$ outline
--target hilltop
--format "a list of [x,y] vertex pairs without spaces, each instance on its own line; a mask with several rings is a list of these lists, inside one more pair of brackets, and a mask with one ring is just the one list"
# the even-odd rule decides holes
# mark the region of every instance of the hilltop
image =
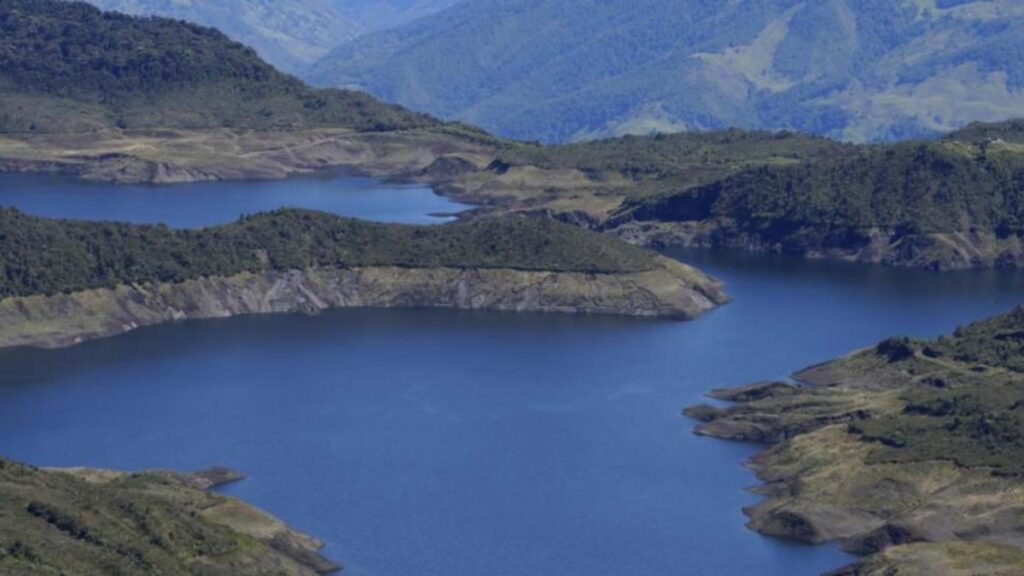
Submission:
[[220,128],[273,130],[330,127],[380,131],[438,125],[433,118],[381,103],[362,93],[339,90],[315,90],[263,62],[252,49],[232,41],[216,30],[164,18],[139,18],[101,11],[85,3],[50,0],[8,0],[0,5],[0,133],[70,133],[105,129],[176,128],[206,129]]

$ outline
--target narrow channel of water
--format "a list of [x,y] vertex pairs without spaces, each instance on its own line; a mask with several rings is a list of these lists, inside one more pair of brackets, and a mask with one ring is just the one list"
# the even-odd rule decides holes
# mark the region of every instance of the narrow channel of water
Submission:
[[166,185],[113,185],[106,183],[90,183],[67,177],[41,174],[0,174],[0,206],[16,207],[25,212],[46,217],[148,223],[165,223],[172,227],[193,228],[233,222],[241,215],[267,211],[284,207],[305,208],[372,220],[416,224],[440,223],[450,220],[448,215],[464,210],[467,206],[450,201],[422,185],[389,183],[373,179],[349,176],[339,171],[326,171],[279,180],[253,181],[203,182]]

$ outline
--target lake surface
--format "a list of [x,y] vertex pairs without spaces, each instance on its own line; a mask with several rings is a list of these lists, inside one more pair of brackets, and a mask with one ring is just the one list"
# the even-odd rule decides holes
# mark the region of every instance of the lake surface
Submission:
[[326,171],[282,180],[190,183],[167,185],[113,185],[105,183],[86,183],[69,177],[35,174],[0,174],[0,206],[14,206],[27,213],[46,217],[91,220],[110,220],[140,223],[165,223],[173,227],[196,228],[235,221],[240,215],[267,211],[284,207],[305,208],[372,220],[416,224],[440,223],[451,219],[445,216],[468,208],[436,194],[429,188],[421,185],[388,183],[373,179],[349,176],[339,171]]
[[[1021,300],[1024,276],[1009,271],[941,274],[726,252],[682,251],[673,254],[724,279],[735,302],[690,323],[568,316],[411,310],[340,310],[316,316],[265,316],[168,325],[60,351],[0,350],[0,454],[39,465],[196,469],[225,464],[251,476],[225,490],[267,509],[328,543],[325,552],[355,576],[668,575],[813,575],[850,561],[834,547],[811,548],[767,539],[745,530],[741,508],[758,500],[743,489],[756,481],[741,465],[755,447],[695,437],[679,410],[713,388],[775,378],[895,334],[934,336],[970,320],[1007,310]],[[71,185],[63,194],[123,199],[139,209],[115,213],[135,220],[164,218],[148,202],[177,193],[145,187],[137,201],[120,188]],[[361,216],[393,214],[422,218],[424,205],[387,200]],[[219,184],[209,190],[220,199],[263,185],[302,190],[295,180],[275,183]],[[196,225],[195,197],[184,192],[168,206],[187,207],[177,225]],[[348,190],[348,181],[300,179],[312,187]],[[109,215],[82,202],[75,216]]]

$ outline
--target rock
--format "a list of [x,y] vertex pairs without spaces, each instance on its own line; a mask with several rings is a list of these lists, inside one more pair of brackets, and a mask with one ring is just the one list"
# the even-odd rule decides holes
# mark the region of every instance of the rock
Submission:
[[188,478],[195,481],[197,487],[201,489],[207,490],[227,484],[244,480],[246,476],[234,470],[224,467],[219,466],[187,474]]

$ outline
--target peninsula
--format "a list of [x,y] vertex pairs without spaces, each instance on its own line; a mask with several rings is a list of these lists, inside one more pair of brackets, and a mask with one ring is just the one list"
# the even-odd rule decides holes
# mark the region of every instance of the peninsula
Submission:
[[713,437],[767,444],[771,446],[749,463],[764,485],[758,489],[767,499],[747,510],[751,528],[767,535],[814,543],[838,540],[847,551],[866,556],[863,562],[835,573],[844,576],[878,576],[892,574],[1011,574],[1024,564],[1024,547],[1017,520],[1024,511],[1024,306],[1009,313],[972,324],[935,340],[890,338],[869,349],[796,373],[798,383],[771,382],[713,392],[712,397],[734,403],[726,407],[702,405],[686,409],[684,413],[703,422],[696,433]]

